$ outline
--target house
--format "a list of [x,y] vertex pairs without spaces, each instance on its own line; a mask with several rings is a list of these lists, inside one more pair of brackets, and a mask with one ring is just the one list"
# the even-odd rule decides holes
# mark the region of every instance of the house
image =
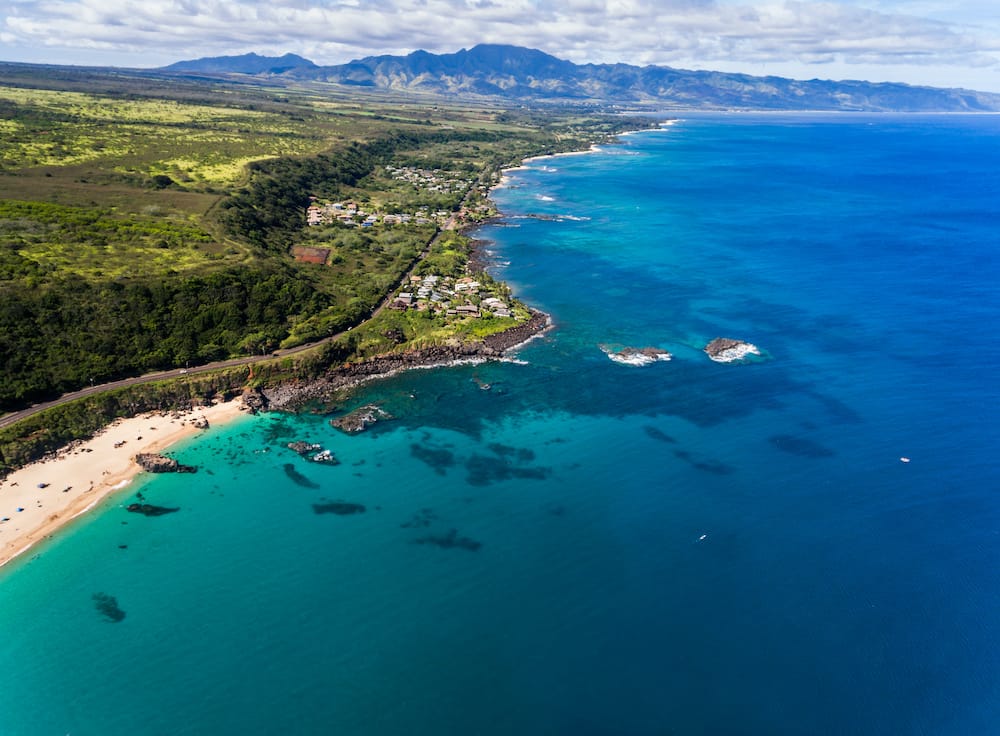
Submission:
[[311,226],[322,224],[324,220],[323,210],[317,206],[309,206],[306,211],[307,217],[307,224]]

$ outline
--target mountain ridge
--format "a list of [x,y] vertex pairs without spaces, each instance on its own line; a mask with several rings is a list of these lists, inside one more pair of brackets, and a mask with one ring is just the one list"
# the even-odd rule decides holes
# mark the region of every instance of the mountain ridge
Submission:
[[420,50],[402,56],[386,55],[370,56],[339,65],[321,66],[291,53],[280,57],[263,57],[252,54],[177,62],[159,71],[182,72],[266,74],[303,82],[314,81],[405,92],[421,92],[452,96],[470,95],[536,103],[601,104],[650,108],[920,112],[1000,112],[1000,95],[970,90],[848,80],[805,80],[712,71],[693,71],[653,65],[639,67],[628,64],[576,64],[535,49],[506,45],[482,44],[452,53],[436,54]]
[[160,69],[160,71],[177,72],[237,73],[252,74],[282,74],[296,68],[313,68],[317,66],[314,62],[292,53],[287,53],[280,57],[266,57],[252,52],[238,56],[204,57],[199,59],[176,62]]

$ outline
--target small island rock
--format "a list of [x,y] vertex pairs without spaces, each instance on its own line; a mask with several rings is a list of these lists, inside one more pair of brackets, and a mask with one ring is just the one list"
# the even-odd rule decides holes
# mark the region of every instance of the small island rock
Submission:
[[741,361],[751,355],[760,356],[761,352],[758,347],[750,343],[729,338],[718,337],[713,340],[703,349],[712,361],[727,363]]
[[198,469],[193,466],[183,465],[174,459],[157,453],[139,453],[134,458],[135,462],[145,471],[155,473],[195,473]]
[[653,347],[638,348],[634,347],[627,347],[616,349],[606,345],[599,345],[600,349],[614,362],[634,366],[646,366],[659,361],[668,361],[672,359],[672,354],[664,349]]
[[338,465],[340,462],[331,450],[325,449],[318,443],[310,443],[303,441],[295,441],[287,444],[287,447],[309,461],[314,463],[332,465]]
[[330,424],[334,427],[348,433],[357,433],[363,431],[376,422],[394,418],[390,414],[377,405],[371,404],[361,407],[341,417],[331,420]]

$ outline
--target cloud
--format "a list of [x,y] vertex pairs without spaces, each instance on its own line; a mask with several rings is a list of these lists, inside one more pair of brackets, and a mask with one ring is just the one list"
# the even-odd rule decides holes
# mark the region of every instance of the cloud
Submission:
[[[537,48],[580,63],[622,61],[643,64],[689,65],[794,63],[812,65],[833,63],[891,65],[945,64],[978,67],[996,65],[1000,50],[1000,31],[946,22],[935,18],[943,4],[928,0],[892,3],[884,0],[879,11],[843,3],[763,0],[756,4],[723,0],[469,0],[249,0],[0,0],[0,36],[10,45],[73,49],[101,49],[130,58],[158,57],[171,60],[250,51],[275,54],[293,50],[321,63],[338,63],[373,53],[406,53],[418,48],[441,53],[480,43],[509,43]],[[958,1],[969,14],[979,11],[978,0]]]

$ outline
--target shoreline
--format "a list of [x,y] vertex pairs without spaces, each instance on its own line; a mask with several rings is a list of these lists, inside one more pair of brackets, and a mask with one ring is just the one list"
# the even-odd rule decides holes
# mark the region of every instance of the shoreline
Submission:
[[203,420],[210,426],[226,423],[245,413],[241,400],[237,400],[179,411],[147,413],[116,421],[89,439],[63,448],[54,455],[15,470],[0,482],[0,530],[0,568],[21,557],[42,541],[47,540],[110,496],[128,487],[143,470],[134,460],[136,453],[157,453],[204,430]]
[[345,364],[330,370],[322,377],[302,383],[287,383],[258,390],[250,398],[253,410],[295,412],[311,403],[331,403],[340,398],[339,394],[369,382],[394,376],[409,370],[437,368],[494,361],[511,361],[505,354],[537,338],[554,327],[551,316],[533,308],[530,320],[489,336],[478,342],[458,342],[396,353],[391,353]]

